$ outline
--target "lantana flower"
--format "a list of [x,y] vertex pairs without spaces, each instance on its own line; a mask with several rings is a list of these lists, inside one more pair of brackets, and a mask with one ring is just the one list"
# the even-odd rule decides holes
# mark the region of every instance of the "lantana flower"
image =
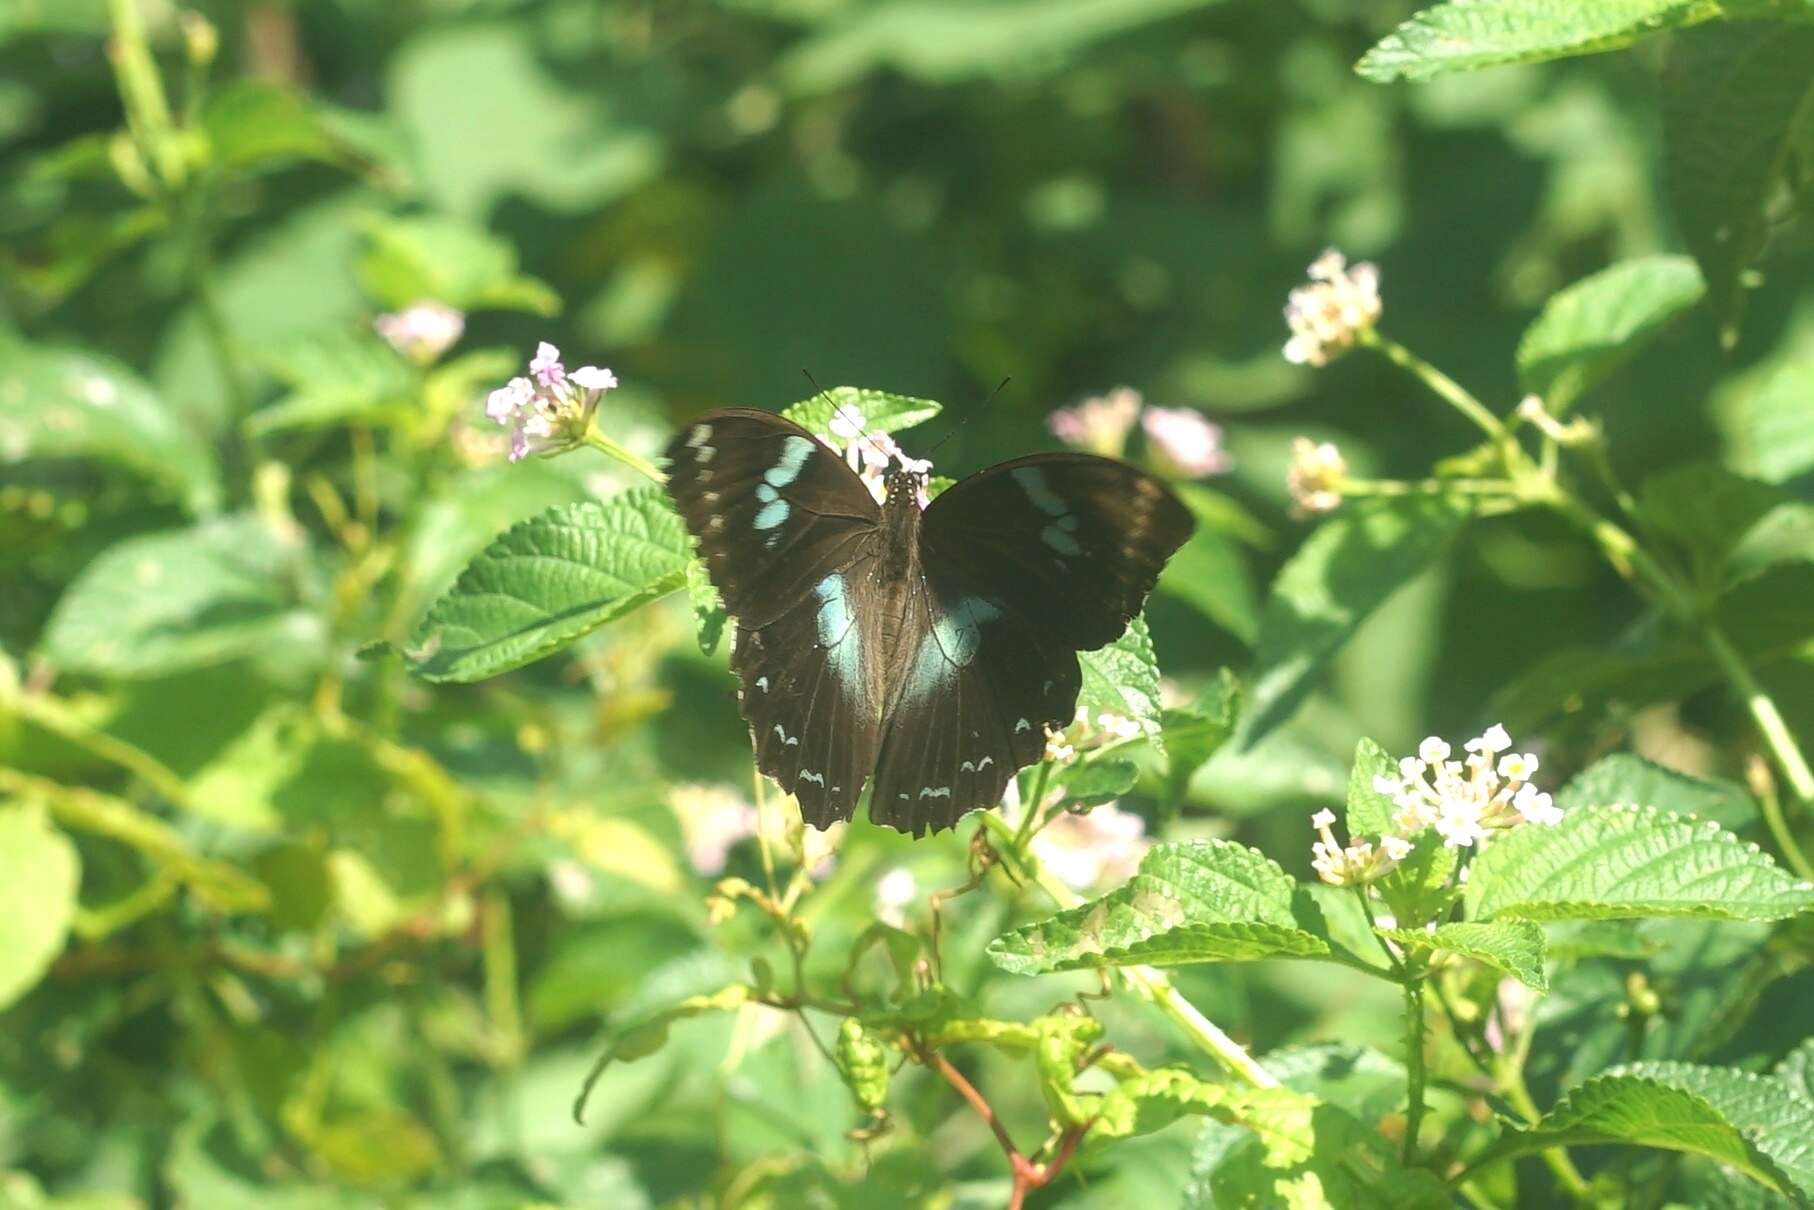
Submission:
[[1050,432],[1066,445],[1104,456],[1116,457],[1124,453],[1127,437],[1142,409],[1143,401],[1139,391],[1124,386],[1115,388],[1104,395],[1088,398],[1068,408],[1059,409],[1048,416],[1047,422]]
[[1342,501],[1342,489],[1348,478],[1348,467],[1337,446],[1328,442],[1318,443],[1301,436],[1293,439],[1291,447],[1292,460],[1287,470],[1287,487],[1297,510],[1303,515],[1314,515],[1333,511]]
[[[930,477],[932,466],[931,460],[910,458],[891,436],[885,433],[869,434],[865,429],[866,421],[861,409],[846,403],[838,408],[827,425],[832,445],[844,455],[849,466],[856,471],[875,499],[882,503],[886,493],[886,476],[891,467]],[[931,500],[923,483],[918,493],[918,504],[923,510]]]
[[724,870],[730,848],[741,840],[756,835],[757,813],[754,805],[727,787],[702,784],[682,784],[674,787],[670,793],[669,804],[681,827],[689,863],[702,875],[715,876]]
[[1355,840],[1345,847],[1335,837],[1333,827],[1336,817],[1332,811],[1325,809],[1315,813],[1310,821],[1320,836],[1312,845],[1312,866],[1322,880],[1334,886],[1364,885],[1382,876],[1396,866],[1410,852],[1410,842],[1398,836],[1384,837],[1378,847],[1365,839]]
[[583,442],[602,393],[619,385],[611,370],[589,365],[567,372],[557,347],[542,341],[530,363],[529,377],[517,377],[489,395],[486,410],[490,419],[511,429],[511,462],[529,456],[561,453]]
[[1291,290],[1284,314],[1292,335],[1284,348],[1284,357],[1294,363],[1322,367],[1352,347],[1360,333],[1372,329],[1382,314],[1377,266],[1364,262],[1349,266],[1340,251],[1328,248],[1308,269],[1309,283]]
[[1221,444],[1222,430],[1193,409],[1179,408],[1147,407],[1140,418],[1151,455],[1162,471],[1175,477],[1193,479],[1228,471],[1233,463]]
[[1059,814],[1036,833],[1029,844],[1034,855],[1060,879],[1079,891],[1123,882],[1134,874],[1153,841],[1146,836],[1143,817],[1107,803],[1081,813],[1066,812]]
[[918,881],[910,868],[900,866],[892,869],[877,881],[874,890],[874,911],[878,920],[897,929],[904,928],[906,924],[906,910],[919,893]]
[[378,334],[400,353],[419,364],[425,365],[433,362],[459,339],[464,329],[465,315],[459,310],[434,300],[421,300],[398,312],[383,313],[374,318],[373,325]]
[[1396,809],[1392,822],[1403,834],[1410,835],[1433,826],[1448,847],[1482,846],[1493,834],[1527,823],[1548,826],[1560,821],[1562,813],[1548,793],[1538,790],[1530,781],[1540,767],[1536,754],[1515,752],[1506,728],[1496,724],[1464,745],[1465,756],[1460,760],[1451,759],[1451,747],[1437,736],[1425,739],[1417,757],[1400,761],[1398,778],[1383,776],[1375,779],[1375,789],[1392,797]]

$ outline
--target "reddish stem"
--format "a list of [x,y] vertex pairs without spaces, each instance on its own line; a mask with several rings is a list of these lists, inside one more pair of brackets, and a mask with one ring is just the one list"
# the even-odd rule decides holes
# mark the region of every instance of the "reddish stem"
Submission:
[[1030,1190],[1042,1187],[1056,1178],[1070,1160],[1088,1128],[1087,1124],[1069,1126],[1064,1130],[1051,1160],[1043,1164],[1033,1161],[1019,1151],[992,1107],[968,1079],[939,1052],[917,1045],[916,1050],[922,1062],[938,1071],[989,1126],[1009,1163],[1013,1180],[1013,1187],[1007,1210],[1023,1210],[1025,1198]]

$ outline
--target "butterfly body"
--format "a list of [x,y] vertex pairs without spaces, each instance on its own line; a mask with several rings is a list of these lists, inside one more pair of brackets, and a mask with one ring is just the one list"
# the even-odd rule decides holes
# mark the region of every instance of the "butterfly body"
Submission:
[[701,416],[669,446],[669,490],[736,625],[732,663],[760,769],[799,800],[806,821],[821,828],[851,815],[872,773],[871,819],[917,835],[951,826],[968,811],[995,805],[1016,771],[1041,757],[1047,728],[1071,723],[1081,682],[1077,653],[1114,641],[1140,607],[1165,560],[1190,533],[1190,515],[1160,482],[1123,464],[1082,454],[1035,455],[993,467],[959,482],[921,510],[924,475],[902,468],[888,474],[882,503],[832,449],[782,416],[729,408]]

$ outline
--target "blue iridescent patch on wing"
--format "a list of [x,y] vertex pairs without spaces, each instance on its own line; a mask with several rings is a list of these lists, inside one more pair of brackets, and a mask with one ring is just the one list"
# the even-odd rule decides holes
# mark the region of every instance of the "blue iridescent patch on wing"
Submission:
[[855,626],[855,616],[842,575],[831,574],[815,585],[814,592],[820,603],[817,619],[817,633],[820,644],[827,650],[829,664],[842,689],[854,695],[862,684],[861,630]]

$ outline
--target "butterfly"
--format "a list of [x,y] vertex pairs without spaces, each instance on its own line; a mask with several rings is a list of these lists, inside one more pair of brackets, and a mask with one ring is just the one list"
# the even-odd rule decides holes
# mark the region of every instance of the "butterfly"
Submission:
[[708,411],[681,429],[667,449],[669,492],[735,625],[731,660],[760,770],[798,800],[805,820],[820,830],[851,816],[872,773],[871,820],[917,836],[951,827],[963,814],[998,804],[1011,777],[1044,755],[1047,728],[1072,723],[1082,682],[1077,654],[1115,641],[1142,607],[1166,560],[1193,532],[1192,516],[1156,478],[1115,460],[1078,453],[1043,453],[998,464],[958,481],[921,509],[924,471],[892,462],[880,504],[856,472],[813,434],[781,416],[749,408]]

